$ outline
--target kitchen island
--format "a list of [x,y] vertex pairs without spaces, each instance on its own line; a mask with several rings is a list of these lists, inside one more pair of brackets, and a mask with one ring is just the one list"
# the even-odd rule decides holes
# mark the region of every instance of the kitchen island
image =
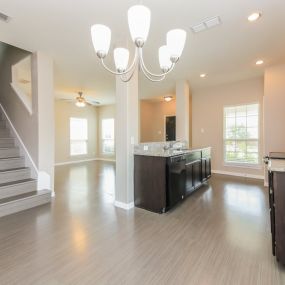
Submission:
[[272,245],[272,253],[283,266],[285,265],[285,153],[277,153],[271,152],[267,158],[268,169],[269,191],[269,204],[271,225]]
[[158,213],[163,213],[171,209],[200,187],[205,182],[211,177],[211,147],[196,149],[162,149],[164,148],[149,149],[144,146],[135,150],[134,163],[134,184],[135,206]]

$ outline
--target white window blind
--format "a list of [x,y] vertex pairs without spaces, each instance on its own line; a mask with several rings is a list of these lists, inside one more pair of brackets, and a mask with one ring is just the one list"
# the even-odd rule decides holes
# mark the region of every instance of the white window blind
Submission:
[[81,118],[70,118],[70,155],[74,156],[75,155],[82,155],[87,154],[88,134],[88,126],[87,119]]
[[224,157],[225,163],[256,165],[259,164],[259,104],[251,104],[249,105],[245,105],[229,107],[224,107]]
[[102,122],[102,149],[103,153],[109,154],[113,154],[114,152],[114,119],[112,118],[108,118],[110,119],[103,119]]

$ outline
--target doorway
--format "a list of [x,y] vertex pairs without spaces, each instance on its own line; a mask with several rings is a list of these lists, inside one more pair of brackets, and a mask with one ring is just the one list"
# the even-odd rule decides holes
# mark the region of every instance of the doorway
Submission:
[[175,141],[176,139],[176,116],[166,116],[165,119],[165,140],[168,141]]

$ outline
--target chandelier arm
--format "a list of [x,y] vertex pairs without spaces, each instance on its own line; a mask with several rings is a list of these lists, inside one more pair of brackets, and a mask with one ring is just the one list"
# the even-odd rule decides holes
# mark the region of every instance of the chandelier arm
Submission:
[[162,78],[157,79],[151,78],[151,74],[150,76],[144,68],[142,64],[141,65],[141,69],[147,79],[153,82],[160,82],[165,79],[166,76],[164,74],[160,77]]
[[165,72],[160,74],[156,74],[149,71],[144,62],[142,48],[139,48],[139,56],[141,64],[141,65],[150,76],[157,77],[161,77],[166,75],[172,71],[174,69],[175,63],[172,63],[172,64],[169,70]]
[[129,82],[132,78],[134,74],[134,69],[132,73],[128,78],[124,78],[124,75],[121,75],[120,77],[122,81],[126,83],[127,82]]
[[129,73],[133,68],[136,62],[137,62],[138,54],[137,47],[135,50],[135,55],[132,63],[128,69],[122,72],[117,72],[110,69],[105,63],[103,58],[101,58],[101,62],[104,68],[109,72],[114,75],[123,75]]
[[132,78],[135,72],[135,68],[137,65],[136,63],[132,71],[132,72],[128,78],[126,78],[126,75],[128,74],[120,75],[121,80],[126,83],[127,82],[129,82]]

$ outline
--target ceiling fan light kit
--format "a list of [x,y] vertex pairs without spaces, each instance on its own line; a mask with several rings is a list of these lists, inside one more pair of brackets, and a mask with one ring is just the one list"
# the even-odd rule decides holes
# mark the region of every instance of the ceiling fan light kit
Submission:
[[84,96],[83,98],[83,93],[81,92],[77,93],[80,95],[77,97],[76,96],[76,101],[75,105],[78,107],[82,107],[81,108],[86,106],[86,102]]
[[112,70],[105,64],[104,59],[108,54],[111,42],[111,30],[106,25],[96,24],[91,27],[91,35],[93,44],[96,54],[101,61],[104,68],[112,74],[120,76],[122,81],[127,82],[131,79],[134,73],[136,66],[139,65],[140,69],[143,73],[150,81],[155,82],[162,81],[168,73],[172,71],[182,54],[186,40],[186,32],[181,29],[174,29],[169,31],[166,36],[166,45],[159,48],[158,54],[159,62],[162,73],[158,74],[152,73],[145,65],[143,57],[143,47],[147,39],[150,27],[151,17],[151,11],[146,7],[142,5],[135,5],[128,9],[128,23],[131,37],[135,45],[135,54],[132,62],[129,66],[129,53],[128,49],[120,47],[114,49],[113,53],[116,70]]

